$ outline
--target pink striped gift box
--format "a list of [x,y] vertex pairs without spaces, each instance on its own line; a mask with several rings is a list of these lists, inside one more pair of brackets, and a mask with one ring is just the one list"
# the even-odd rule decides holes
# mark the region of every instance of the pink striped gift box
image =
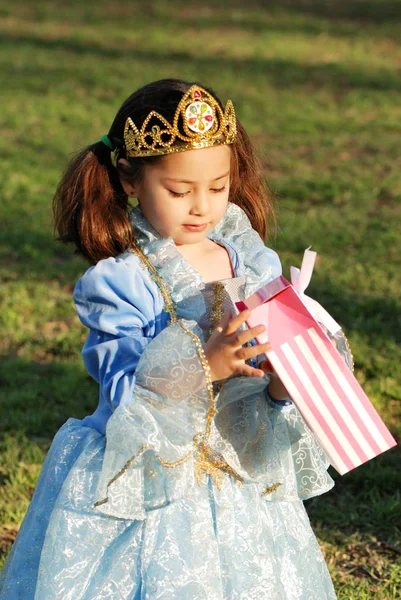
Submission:
[[283,277],[278,277],[243,302],[236,303],[240,312],[246,308],[253,310],[247,321],[249,328],[263,323],[267,330],[256,338],[261,343],[269,341],[273,348],[267,356],[291,397],[328,456],[332,464],[341,475],[346,473],[396,445],[395,441],[358,382],[326,334],[307,308],[291,284]]

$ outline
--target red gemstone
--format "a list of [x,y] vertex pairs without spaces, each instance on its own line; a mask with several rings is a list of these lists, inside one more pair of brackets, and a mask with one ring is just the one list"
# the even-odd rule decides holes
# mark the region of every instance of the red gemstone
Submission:
[[193,95],[194,98],[200,98],[201,96],[201,94],[199,90],[194,90]]
[[188,120],[188,123],[192,125],[196,123],[197,119],[192,117],[193,118],[189,118]]
[[211,122],[213,120],[213,116],[209,115],[207,115],[203,118],[209,122]]

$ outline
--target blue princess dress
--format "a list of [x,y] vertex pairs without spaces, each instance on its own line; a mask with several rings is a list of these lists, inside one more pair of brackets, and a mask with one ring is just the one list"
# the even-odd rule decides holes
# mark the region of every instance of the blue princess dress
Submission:
[[91,330],[82,352],[88,371],[100,383],[100,401],[95,413],[81,420],[70,418],[58,431],[47,456],[35,493],[3,572],[0,600],[327,600],[336,598],[327,567],[303,506],[303,500],[327,491],[334,484],[327,473],[327,458],[292,402],[274,402],[267,394],[268,378],[236,376],[212,385],[202,348],[222,310],[249,295],[282,272],[276,253],[266,248],[240,208],[230,203],[225,215],[208,237],[228,250],[236,277],[215,284],[205,283],[199,273],[183,259],[172,239],[161,238],[137,208],[130,213],[139,249],[101,261],[85,273],[76,286],[75,301],[80,319]]

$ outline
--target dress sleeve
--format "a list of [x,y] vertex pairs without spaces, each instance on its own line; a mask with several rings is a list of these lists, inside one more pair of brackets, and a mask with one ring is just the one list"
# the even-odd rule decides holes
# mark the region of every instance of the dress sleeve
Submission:
[[203,350],[201,330],[195,320],[178,319],[167,326],[168,314],[163,310],[164,304],[149,276],[136,263],[115,259],[106,259],[88,271],[78,283],[75,292],[75,301],[80,320],[91,329],[83,351],[84,360],[89,372],[100,384],[101,393],[114,411],[106,425],[106,443],[94,498],[94,507],[99,512],[120,518],[145,519],[145,509],[159,505],[181,493],[184,486],[192,486],[194,482],[192,460],[196,445],[207,437],[215,410],[213,390],[207,363]]
[[282,267],[280,259],[278,254],[274,250],[270,248],[265,246],[264,249],[265,260],[267,260],[271,270],[271,274],[270,281],[282,275]]
[[100,385],[100,393],[105,403],[114,411],[116,407],[129,401],[132,396],[136,378],[135,371],[140,357],[160,326],[160,304],[140,271],[141,270],[134,255],[130,261],[112,258],[100,261],[95,267],[90,268],[78,282],[74,292],[74,299],[78,315],[83,324],[90,329],[82,353],[85,365],[89,373]]

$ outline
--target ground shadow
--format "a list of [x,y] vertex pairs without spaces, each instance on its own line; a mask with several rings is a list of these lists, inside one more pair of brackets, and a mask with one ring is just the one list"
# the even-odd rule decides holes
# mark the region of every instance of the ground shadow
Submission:
[[[108,58],[114,60],[131,58],[145,62],[163,62],[167,65],[173,63],[175,72],[180,63],[186,66],[190,62],[194,72],[203,72],[209,63],[214,72],[226,69],[230,70],[239,76],[243,73],[252,78],[261,76],[278,88],[285,88],[308,84],[309,89],[326,87],[332,89],[343,88],[367,90],[394,91],[401,91],[401,77],[398,69],[365,69],[339,63],[319,64],[302,64],[296,60],[257,57],[247,58],[224,57],[208,54],[206,48],[199,59],[195,53],[166,50],[162,47],[158,50],[144,50],[140,45],[123,48],[93,45],[77,40],[56,40],[39,38],[33,35],[16,35],[3,33],[3,43],[6,50],[11,52],[22,44],[51,51],[58,49],[88,56]],[[27,67],[30,76],[43,77],[43,68],[32,64]],[[13,68],[10,64],[8,73],[12,78]],[[52,78],[58,75],[52,69]],[[61,71],[65,73],[65,67],[60,67]]]
[[4,355],[1,360],[0,375],[1,404],[3,417],[0,427],[0,433],[13,432],[18,432],[34,439],[38,438],[50,441],[58,429],[69,417],[82,418],[96,409],[98,401],[98,385],[87,373],[82,363],[78,365],[75,359],[55,362],[30,362],[17,358],[10,358]]
[[371,22],[375,24],[390,22],[401,20],[401,3],[397,0],[382,0],[379,2],[376,0],[353,0],[349,1],[345,0],[283,0],[279,2],[276,0],[250,0],[249,6],[254,7],[258,7],[265,12],[271,9],[279,9],[287,12],[336,20],[342,19]]
[[357,533],[367,538],[371,536],[380,541],[396,544],[399,540],[401,517],[401,506],[398,499],[398,495],[401,484],[401,475],[398,467],[401,457],[400,447],[397,446],[347,474],[343,476],[338,475],[334,469],[330,468],[330,473],[336,482],[334,488],[324,495],[307,501],[306,508],[313,524],[318,527],[324,540],[325,531],[333,530],[343,535],[352,535]]

